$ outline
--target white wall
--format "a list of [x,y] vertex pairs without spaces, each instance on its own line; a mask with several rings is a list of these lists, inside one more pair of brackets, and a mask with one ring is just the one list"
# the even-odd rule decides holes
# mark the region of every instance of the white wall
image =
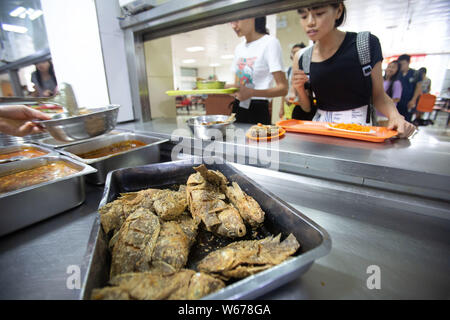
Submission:
[[121,10],[117,1],[109,0],[96,0],[96,5],[98,22],[103,56],[104,66],[106,73],[106,78],[110,102],[112,104],[117,104],[121,105],[118,116],[118,121],[126,121],[134,119],[132,104],[131,92],[129,80],[125,49],[124,34],[117,19],[121,14]]
[[48,37],[49,45],[58,82],[66,82],[72,85],[79,107],[103,106],[110,103],[109,98],[98,25],[95,4],[95,0],[41,0]]

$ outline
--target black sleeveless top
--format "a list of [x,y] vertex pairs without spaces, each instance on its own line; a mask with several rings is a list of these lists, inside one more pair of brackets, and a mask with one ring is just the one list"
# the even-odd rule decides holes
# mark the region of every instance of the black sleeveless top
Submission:
[[[317,100],[317,107],[322,110],[329,111],[342,111],[357,108],[369,104],[372,93],[368,89],[359,60],[356,45],[356,38],[357,34],[353,32],[347,32],[344,41],[334,55],[328,59],[322,62],[311,62],[310,69],[310,88],[314,93]],[[378,62],[383,60],[382,52],[380,43],[377,37],[371,34],[369,41],[370,45],[371,63],[372,69]],[[302,56],[299,60],[299,67],[302,71]]]

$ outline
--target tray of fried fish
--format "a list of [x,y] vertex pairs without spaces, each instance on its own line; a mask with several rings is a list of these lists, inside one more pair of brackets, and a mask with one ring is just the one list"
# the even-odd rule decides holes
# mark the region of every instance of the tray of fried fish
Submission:
[[317,224],[258,184],[230,164],[213,158],[204,158],[200,164],[191,159],[116,170],[108,174],[103,197],[99,206],[99,215],[94,223],[86,252],[83,270],[86,274],[80,298],[99,300],[144,300],[247,299],[256,298],[300,276],[307,271],[315,260],[327,254],[331,248],[331,241],[327,232]]

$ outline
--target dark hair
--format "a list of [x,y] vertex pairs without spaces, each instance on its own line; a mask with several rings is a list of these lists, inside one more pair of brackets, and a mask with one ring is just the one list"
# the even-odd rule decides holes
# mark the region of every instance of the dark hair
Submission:
[[291,50],[295,48],[299,48],[302,49],[306,47],[306,46],[302,41],[301,43],[295,44],[292,48]]
[[261,34],[269,34],[268,30],[266,28],[266,16],[262,17],[255,18],[255,31]]
[[[50,76],[55,83],[56,85],[57,83],[53,65],[50,59],[46,61],[42,61],[38,63],[44,62],[48,62],[49,64],[49,69],[48,71]],[[38,62],[36,65],[36,69],[35,74],[36,72],[36,78],[38,83],[41,88],[43,87],[42,80],[40,72],[37,67]]]
[[419,81],[421,81],[423,76],[427,73],[427,69],[424,67],[420,68],[418,71],[418,75]]
[[[336,28],[342,25],[346,19],[346,7],[345,5],[342,0],[342,1],[338,1],[338,3],[328,4],[330,5],[334,8],[338,8],[341,3],[343,7],[343,11],[341,15],[335,22],[335,26]],[[315,6],[311,7],[303,8],[298,9],[297,11],[300,15],[304,9],[312,10],[324,7],[327,5],[318,5],[320,6]]]
[[[400,71],[400,65],[398,60],[395,60],[388,64],[390,64],[395,63],[397,66],[397,72],[391,77],[389,86],[386,91],[386,94],[390,97],[392,98],[393,92],[393,83],[399,79]],[[384,80],[388,80],[386,78],[386,74],[385,73]]]
[[408,61],[406,62],[410,63],[411,57],[411,56],[407,54],[402,54],[404,55],[400,55],[398,59],[398,61]]
[[341,15],[335,22],[335,26],[336,28],[342,25],[344,22],[346,18],[346,8],[344,3],[342,2],[335,4],[331,4],[332,7],[337,8],[338,8],[340,3],[342,3],[343,11]]

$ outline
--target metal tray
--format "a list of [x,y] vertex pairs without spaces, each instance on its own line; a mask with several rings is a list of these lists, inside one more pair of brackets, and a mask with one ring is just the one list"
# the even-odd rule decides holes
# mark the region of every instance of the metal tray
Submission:
[[[87,181],[96,184],[104,184],[108,173],[113,170],[121,168],[130,167],[160,162],[160,144],[170,141],[167,139],[157,138],[142,134],[130,133],[123,133],[118,135],[103,137],[89,141],[84,143],[62,148],[60,152],[79,161],[90,165],[97,169],[97,172],[86,177]],[[92,159],[82,159],[75,154],[88,152],[116,143],[127,140],[137,140],[146,143],[147,145],[113,155]]]
[[[12,145],[5,147],[0,147],[0,155],[17,151],[24,148],[33,148],[46,153],[47,154],[39,157],[35,157],[35,158],[39,158],[45,156],[56,155],[60,154],[56,151],[39,145],[33,144],[25,143],[23,144],[18,144]],[[2,164],[1,161],[0,164]],[[23,159],[26,160],[28,159]]]
[[61,178],[2,194],[0,194],[0,206],[1,210],[0,219],[0,236],[4,235],[55,215],[79,205],[85,201],[85,191],[84,176],[97,171],[90,166],[64,156],[58,156],[48,156],[13,162],[0,166],[0,176],[15,172],[34,168],[38,166],[47,164],[54,161],[64,161],[80,169],[78,173]]
[[[209,165],[210,161],[204,161],[209,169],[219,170],[231,181],[237,182],[245,192],[254,197],[266,213],[265,223],[260,233],[262,238],[270,234],[276,235],[281,232],[283,240],[288,234],[293,233],[301,245],[299,250],[294,257],[272,268],[227,285],[226,287],[204,298],[205,299],[252,299],[262,295],[298,277],[309,269],[315,260],[329,253],[331,246],[331,239],[326,231],[301,213],[278,198],[269,191],[258,185],[238,170],[226,163]],[[141,190],[147,188],[165,188],[180,184],[185,184],[189,175],[195,172],[192,168],[194,164],[192,159],[143,166],[112,171],[108,174],[103,196],[99,207],[116,199],[120,193]],[[108,281],[111,257],[108,248],[108,240],[97,217],[93,225],[82,267],[82,274],[85,274],[80,299],[89,299],[92,289],[105,286]],[[191,249],[187,267],[194,268],[196,264],[206,253],[198,254],[199,248],[206,243],[210,249],[217,249],[227,244],[227,241],[211,241],[204,235],[208,232],[204,231],[197,236],[197,242]],[[252,236],[250,231],[248,237]]]
[[117,130],[114,130],[101,136],[91,138],[83,140],[81,140],[70,142],[64,142],[57,140],[50,136],[47,137],[39,140],[38,139],[37,143],[45,147],[52,148],[61,148],[87,142],[97,139],[101,137],[107,137],[120,134],[124,132],[129,132],[126,130],[121,131]]

